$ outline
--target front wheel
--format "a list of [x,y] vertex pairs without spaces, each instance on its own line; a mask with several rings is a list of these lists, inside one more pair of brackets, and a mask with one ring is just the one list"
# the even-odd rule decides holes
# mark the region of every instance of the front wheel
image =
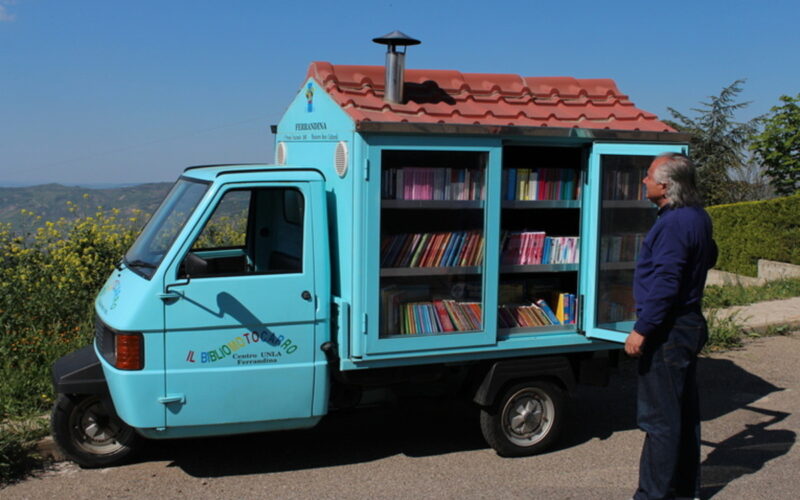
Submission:
[[59,394],[53,409],[51,419],[51,428],[54,439],[66,456],[84,468],[94,468],[118,465],[130,459],[140,444],[141,439],[132,428],[108,412],[100,398],[95,395],[69,395]]
[[561,388],[549,382],[537,380],[517,384],[509,388],[494,406],[482,409],[480,420],[482,433],[487,442],[500,456],[515,457],[533,455],[544,451],[558,438],[564,418],[565,397]]

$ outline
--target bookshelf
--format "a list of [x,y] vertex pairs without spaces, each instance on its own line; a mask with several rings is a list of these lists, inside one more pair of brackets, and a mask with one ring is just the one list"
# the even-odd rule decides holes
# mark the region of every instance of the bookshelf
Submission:
[[576,330],[578,311],[577,299],[580,239],[580,222],[583,172],[585,160],[580,148],[508,146],[503,150],[498,313],[498,330],[501,337],[519,334],[542,334]]
[[635,265],[643,240],[656,218],[657,210],[647,198],[642,182],[653,156],[623,155],[602,155],[601,160],[601,188],[599,248],[596,302],[596,324],[603,328],[623,332],[627,327],[625,322],[634,321],[636,316],[632,288]]
[[580,208],[581,204],[580,200],[537,200],[533,201],[511,200],[503,200],[501,204],[503,209],[514,209],[518,210],[554,208],[569,209],[576,209]]
[[388,150],[382,153],[380,221],[381,233],[380,268],[380,315],[379,338],[417,338],[423,336],[451,335],[484,331],[483,318],[485,236],[486,184],[488,154],[483,152]]

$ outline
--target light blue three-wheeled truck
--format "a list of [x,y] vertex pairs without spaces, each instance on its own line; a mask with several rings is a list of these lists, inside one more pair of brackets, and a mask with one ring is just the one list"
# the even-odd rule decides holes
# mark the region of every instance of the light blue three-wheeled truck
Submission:
[[638,246],[656,216],[640,185],[646,168],[657,153],[686,150],[686,138],[635,105],[608,79],[543,78],[403,69],[404,47],[417,41],[396,33],[375,40],[388,46],[387,66],[340,66],[313,62],[303,86],[276,128],[275,165],[218,165],[186,168],[96,298],[96,335],[92,345],[56,361],[52,374],[58,398],[51,417],[54,437],[67,456],[85,467],[109,466],[127,460],[144,439],[163,439],[308,428],[333,409],[357,406],[364,391],[389,393],[397,384],[459,386],[480,409],[480,425],[487,442],[504,457],[539,453],[556,439],[564,421],[565,397],[577,382],[602,383],[636,316],[630,292]]

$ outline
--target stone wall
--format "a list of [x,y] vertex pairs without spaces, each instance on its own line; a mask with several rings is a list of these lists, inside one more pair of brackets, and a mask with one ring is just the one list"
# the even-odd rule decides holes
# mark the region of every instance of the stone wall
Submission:
[[769,281],[773,281],[787,278],[800,277],[800,266],[786,263],[760,259],[758,262],[758,277],[750,277],[713,269],[709,272],[706,286],[713,285],[732,285],[753,286],[762,285]]

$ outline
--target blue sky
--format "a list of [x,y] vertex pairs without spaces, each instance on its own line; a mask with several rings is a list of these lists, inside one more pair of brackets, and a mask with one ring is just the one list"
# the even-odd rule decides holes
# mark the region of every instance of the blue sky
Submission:
[[397,28],[424,43],[408,50],[407,67],[490,73],[515,73],[527,76],[571,76],[581,78],[611,78],[641,108],[668,118],[667,106],[685,112],[740,77],[748,79],[742,97],[753,104],[737,118],[744,120],[768,111],[782,94],[800,93],[800,29],[800,2],[783,0],[608,1],[406,1],[372,2],[148,0],[0,0],[0,185],[54,182],[90,184],[171,181],[189,164],[273,161],[273,139],[268,126],[277,123],[304,79],[309,62],[319,60],[340,64],[383,64],[385,50],[370,40]]

